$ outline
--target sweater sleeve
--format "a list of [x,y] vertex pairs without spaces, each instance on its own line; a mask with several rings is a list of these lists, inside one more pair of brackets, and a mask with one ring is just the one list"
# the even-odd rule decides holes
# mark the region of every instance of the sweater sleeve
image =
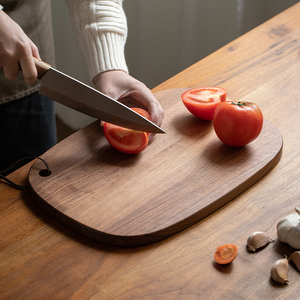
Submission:
[[124,51],[127,34],[127,21],[122,6],[122,0],[65,0],[68,8],[72,24],[78,44],[84,56],[88,69],[91,80],[98,74],[110,70],[122,70],[128,73],[128,69],[126,64]]

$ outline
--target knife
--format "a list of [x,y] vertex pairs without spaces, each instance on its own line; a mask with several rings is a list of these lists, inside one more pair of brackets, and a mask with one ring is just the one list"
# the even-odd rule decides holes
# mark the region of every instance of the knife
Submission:
[[62,104],[76,110],[98,119],[104,121],[135,130],[154,133],[164,133],[166,132],[155,124],[134,111],[125,105],[91,87],[55,69],[48,64],[33,57],[38,73],[38,78],[41,82],[40,94],[41,94]]

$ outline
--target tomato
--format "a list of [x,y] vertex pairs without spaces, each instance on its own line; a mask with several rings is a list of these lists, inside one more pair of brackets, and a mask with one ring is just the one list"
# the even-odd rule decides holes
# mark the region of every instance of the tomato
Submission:
[[251,142],[256,139],[259,135],[262,129],[263,123],[263,115],[261,111],[257,105],[253,103],[245,102],[240,102],[226,101],[219,104],[215,111],[213,118],[213,123],[214,129],[218,137],[221,141],[227,145],[232,146],[238,147],[243,146]]
[[151,120],[150,114],[145,110],[141,108],[130,108],[133,110],[149,120]]
[[[149,113],[145,110],[141,108],[130,108],[141,115],[151,121],[151,118]],[[148,137],[149,136],[149,132],[147,132]]]
[[191,89],[187,91],[181,95],[182,100],[187,109],[195,116],[201,119],[206,120],[212,120],[214,112],[219,103],[226,100],[226,91],[224,88],[216,87],[203,87],[201,88],[197,88]]
[[[129,154],[136,154],[141,152],[147,147],[148,143],[148,137],[149,133],[145,132],[142,132],[134,130],[121,127],[120,126],[105,122],[103,127],[103,131],[106,138],[112,147],[121,152]],[[150,116],[148,112],[140,108],[130,108],[133,110],[150,120]]]

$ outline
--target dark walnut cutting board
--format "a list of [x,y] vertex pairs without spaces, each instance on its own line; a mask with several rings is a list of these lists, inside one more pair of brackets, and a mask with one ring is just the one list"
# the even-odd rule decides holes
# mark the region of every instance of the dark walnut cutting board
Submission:
[[280,133],[272,124],[265,120],[263,129],[259,137],[253,142],[242,148],[229,147],[220,142],[214,132],[212,123],[200,120],[191,115],[182,104],[180,96],[187,89],[171,89],[154,94],[165,109],[165,119],[162,127],[167,134],[156,135],[145,151],[137,155],[128,155],[115,151],[107,142],[98,121],[80,130],[55,146],[41,156],[49,164],[52,174],[47,177],[40,176],[38,172],[46,167],[39,159],[34,163],[29,172],[29,181],[33,195],[39,205],[56,219],[79,232],[104,243],[123,246],[138,246],[152,243],[168,237],[194,224],[215,211],[246,190],[274,167],[281,158],[283,140]]

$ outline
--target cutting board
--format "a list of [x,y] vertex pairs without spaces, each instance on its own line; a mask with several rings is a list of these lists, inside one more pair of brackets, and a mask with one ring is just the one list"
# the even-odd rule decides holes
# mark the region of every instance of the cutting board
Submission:
[[229,147],[220,142],[213,129],[212,122],[203,121],[191,115],[184,106],[180,96],[186,89],[172,89],[159,92],[155,94],[165,111],[165,119],[162,127],[167,134],[156,135],[150,144],[142,153],[135,155],[123,154],[113,149],[106,141],[98,120],[59,143],[41,156],[49,164],[51,176],[41,176],[39,171],[46,167],[39,159],[34,163],[29,172],[29,182],[34,198],[41,207],[59,221],[80,233],[104,243],[121,246],[139,246],[153,243],[171,236],[185,229],[214,212],[246,190],[272,169],[280,160],[283,142],[280,132],[269,122],[265,119],[262,132],[258,138],[248,145],[240,148]]

